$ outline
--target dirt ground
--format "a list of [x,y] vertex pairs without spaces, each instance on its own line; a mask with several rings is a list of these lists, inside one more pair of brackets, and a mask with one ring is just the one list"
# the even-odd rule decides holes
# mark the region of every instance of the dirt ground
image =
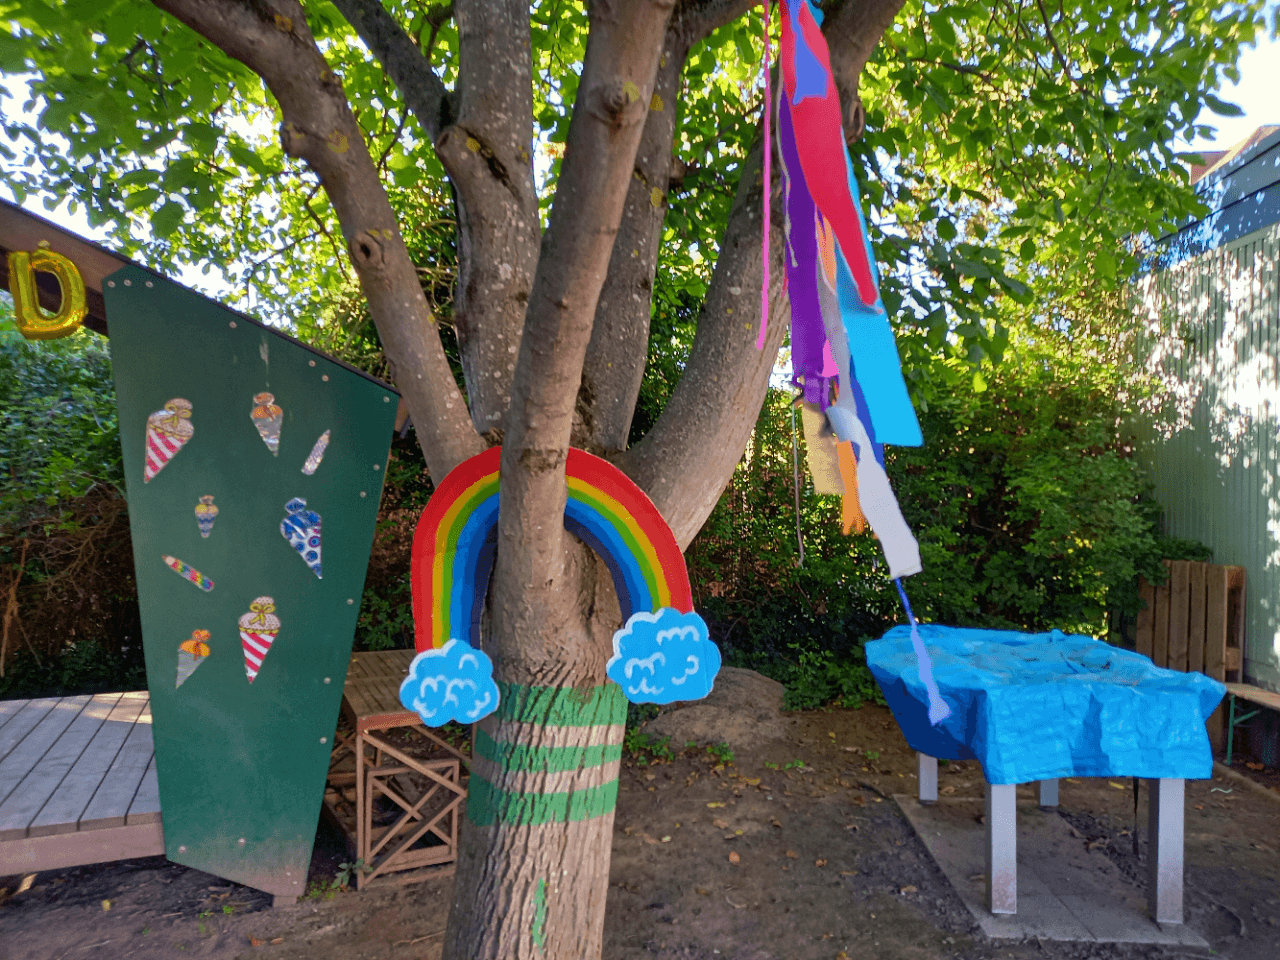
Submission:
[[[688,960],[854,960],[1145,958],[1225,957],[1234,960],[1280,959],[1280,804],[1225,779],[1187,783],[1187,921],[1213,945],[1209,954],[1156,947],[985,940],[890,798],[915,791],[915,762],[887,708],[867,707],[785,715],[785,738],[739,754],[727,767],[701,747],[660,764],[624,763],[617,811],[604,957]],[[0,959],[53,960],[100,957],[158,960],[191,957],[285,960],[434,960],[440,952],[452,881],[444,877],[407,887],[312,895],[296,905],[274,909],[265,895],[156,858],[38,874],[21,893],[19,876],[0,879]],[[1146,863],[1133,853],[1134,799],[1130,780],[1063,780],[1059,808],[1094,857],[1110,859],[1139,884]],[[315,889],[329,884],[345,854],[339,835],[322,823],[311,876]],[[975,763],[952,763],[940,769],[940,791],[947,796],[982,796],[982,774]],[[1145,856],[1145,789],[1137,822],[1140,852]]]

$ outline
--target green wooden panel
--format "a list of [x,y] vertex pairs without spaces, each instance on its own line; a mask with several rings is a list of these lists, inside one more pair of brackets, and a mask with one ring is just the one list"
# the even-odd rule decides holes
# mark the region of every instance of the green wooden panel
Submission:
[[[397,400],[393,390],[278,333],[139,268],[126,266],[104,284],[146,657],[166,850],[169,859],[279,895],[301,894],[304,888],[376,519]],[[148,418],[176,397],[190,401],[192,435],[155,475],[144,483]],[[252,683],[248,679],[239,623],[257,597],[272,597],[280,627]],[[280,532],[288,500],[301,497],[321,518],[321,579]],[[283,412],[277,452],[272,454],[252,417],[256,395],[269,391]],[[179,645],[198,630],[209,630],[209,654],[178,688]],[[176,557],[214,582],[204,591],[166,565],[162,556]],[[219,509],[208,538],[203,536],[194,509],[208,495]],[[325,430],[331,439],[315,473],[302,473],[308,456]]]

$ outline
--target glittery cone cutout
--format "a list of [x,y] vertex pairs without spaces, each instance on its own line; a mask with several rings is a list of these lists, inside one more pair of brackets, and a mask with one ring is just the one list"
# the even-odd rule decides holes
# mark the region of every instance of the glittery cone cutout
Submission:
[[275,398],[271,393],[265,392],[256,395],[253,399],[255,405],[251,412],[251,417],[263,441],[272,454],[278,456],[279,443],[283,417],[283,409],[274,402]]
[[306,500],[299,498],[293,498],[285,506],[288,514],[281,524],[281,533],[299,553],[318,578],[322,578],[321,565],[321,516],[306,508]]
[[209,537],[212,530],[214,521],[219,512],[219,508],[213,503],[215,498],[211,495],[206,495],[199,498],[199,502],[194,510],[200,533],[203,538]]
[[250,610],[239,618],[239,626],[244,654],[246,673],[250,684],[254,681],[281,627],[281,621],[274,614],[275,607],[273,597],[263,596],[254,600],[250,606]]
[[210,648],[207,642],[211,637],[210,631],[201,629],[193,630],[192,638],[179,645],[176,688],[181,686],[204,661],[210,654]]
[[184,398],[175,398],[168,401],[162,409],[151,414],[148,418],[146,428],[144,483],[155,477],[193,436],[195,428],[191,422],[192,404]]

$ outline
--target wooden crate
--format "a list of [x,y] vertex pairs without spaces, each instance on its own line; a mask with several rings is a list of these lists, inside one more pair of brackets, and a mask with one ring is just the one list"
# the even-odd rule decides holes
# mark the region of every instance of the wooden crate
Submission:
[[[1245,568],[1188,561],[1164,561],[1170,575],[1164,584],[1157,586],[1140,579],[1140,595],[1145,605],[1137,620],[1136,651],[1152,659],[1156,666],[1186,672],[1201,672],[1221,682],[1242,682],[1244,631]],[[1224,709],[1220,706],[1206,724],[1213,747],[1218,752],[1225,747]]]

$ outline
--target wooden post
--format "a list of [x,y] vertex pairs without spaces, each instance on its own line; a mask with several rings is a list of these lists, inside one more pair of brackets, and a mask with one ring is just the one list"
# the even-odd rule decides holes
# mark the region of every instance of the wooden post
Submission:
[[[1220,682],[1226,682],[1226,653],[1228,633],[1228,620],[1227,615],[1229,570],[1222,566],[1211,566],[1208,570],[1206,580],[1206,626],[1204,668],[1206,675]],[[1212,749],[1220,753],[1225,747],[1224,709],[1220,704],[1206,723]]]
[[1155,666],[1160,667],[1167,667],[1168,655],[1168,640],[1170,617],[1170,583],[1168,579],[1164,584],[1155,587],[1155,609],[1152,644],[1150,656]]
[[1206,629],[1206,601],[1206,575],[1209,565],[1205,563],[1190,563],[1189,568],[1189,609],[1187,667],[1188,672],[1204,672]]
[[1142,577],[1139,586],[1140,598],[1143,605],[1137,616],[1136,641],[1136,652],[1147,657],[1152,657],[1155,608],[1155,587]]

